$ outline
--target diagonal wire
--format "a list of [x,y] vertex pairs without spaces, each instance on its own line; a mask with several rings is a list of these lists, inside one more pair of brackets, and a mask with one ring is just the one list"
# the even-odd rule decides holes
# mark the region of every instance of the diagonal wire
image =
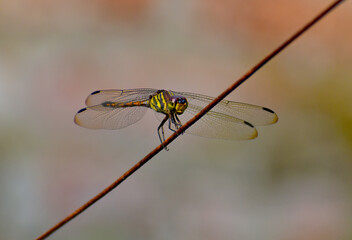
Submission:
[[330,5],[309,22],[283,43],[276,49],[264,58],[256,65],[235,82],[227,89],[223,92],[208,105],[191,119],[181,127],[161,144],[148,154],[119,178],[109,186],[97,195],[84,204],[79,208],[38,237],[37,240],[41,240],[46,238],[65,224],[81,213],[100,199],[115,188],[152,158],[161,151],[175,139],[204,115],[217,104],[233,91],[244,82],[251,76],[285,48],[300,36],[337,6],[345,0],[337,0]]

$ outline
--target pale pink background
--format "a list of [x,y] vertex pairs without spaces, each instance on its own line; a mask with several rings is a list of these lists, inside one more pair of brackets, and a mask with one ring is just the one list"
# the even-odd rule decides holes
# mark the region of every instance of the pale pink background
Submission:
[[[193,92],[216,96],[278,45],[331,2],[326,0],[250,0],[217,1],[205,0],[160,1],[154,0],[89,0],[6,0],[0,2],[0,239],[33,239],[106,187],[158,144],[156,129],[158,122],[151,111],[137,124],[118,131],[94,131],[75,126],[73,116],[84,104],[84,100],[90,92],[100,89],[149,87]],[[254,141],[233,142],[195,137],[185,134],[170,145],[170,152],[163,151],[118,188],[56,233],[49,239],[142,239],[171,240],[175,239],[310,240],[346,240],[352,238],[352,46],[352,1],[345,2],[234,92],[228,99],[270,107],[278,113],[279,121],[276,125],[259,128],[259,137]]]

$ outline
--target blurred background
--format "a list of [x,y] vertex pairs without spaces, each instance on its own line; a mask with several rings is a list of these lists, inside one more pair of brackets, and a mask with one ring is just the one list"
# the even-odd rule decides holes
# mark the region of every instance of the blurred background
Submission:
[[[87,94],[99,89],[118,89],[147,87],[192,92],[216,96],[332,1],[325,0],[273,0],[269,1],[219,0],[188,0],[172,1],[150,0],[11,0],[0,1],[0,239],[34,239],[106,187],[150,151],[159,144],[156,129],[159,123],[151,111],[139,122],[125,129],[113,131],[83,129],[73,123],[73,115],[83,106]],[[50,239],[198,239],[343,240],[352,238],[352,46],[352,3],[347,1],[330,14],[229,96],[231,100],[261,105],[275,110],[280,118],[278,124],[258,128],[259,137],[251,141],[227,141],[201,138],[185,134],[170,145],[170,152],[163,151],[119,187],[53,235]]]

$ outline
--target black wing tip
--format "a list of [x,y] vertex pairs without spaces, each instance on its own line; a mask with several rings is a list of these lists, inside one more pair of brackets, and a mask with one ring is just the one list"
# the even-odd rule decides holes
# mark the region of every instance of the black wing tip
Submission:
[[94,95],[100,93],[102,91],[98,90],[93,92],[89,95]]
[[252,124],[246,121],[244,121],[244,125],[245,124],[253,128],[255,128]]
[[80,109],[77,113],[77,114],[83,112],[87,110],[87,108],[84,108]]
[[276,113],[272,110],[268,108],[264,107],[262,107],[262,109],[273,114],[274,114]]

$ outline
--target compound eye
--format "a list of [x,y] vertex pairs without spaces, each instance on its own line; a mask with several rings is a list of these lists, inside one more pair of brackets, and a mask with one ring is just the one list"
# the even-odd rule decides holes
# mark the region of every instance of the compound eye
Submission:
[[185,98],[179,98],[178,97],[177,102],[181,104],[185,104],[186,102]]

